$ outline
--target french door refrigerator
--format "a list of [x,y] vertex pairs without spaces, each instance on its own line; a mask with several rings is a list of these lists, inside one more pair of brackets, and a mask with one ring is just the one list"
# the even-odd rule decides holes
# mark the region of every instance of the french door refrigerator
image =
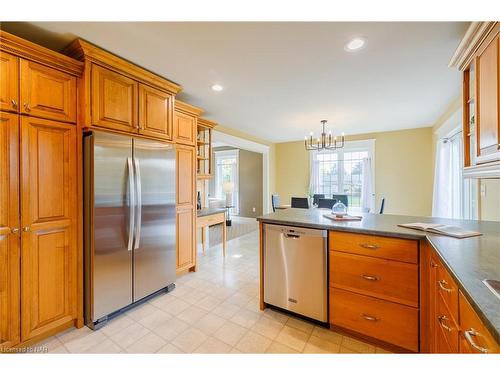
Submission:
[[176,218],[175,214],[176,196],[175,152],[174,146],[170,144],[95,131],[84,136],[84,213],[85,323],[93,329],[99,328],[110,318],[158,293],[171,290],[175,287],[176,243]]

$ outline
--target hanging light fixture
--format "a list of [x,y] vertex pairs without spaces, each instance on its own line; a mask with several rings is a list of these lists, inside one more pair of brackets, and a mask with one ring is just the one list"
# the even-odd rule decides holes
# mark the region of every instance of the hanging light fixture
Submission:
[[343,132],[339,141],[338,141],[336,136],[332,136],[331,130],[327,135],[325,129],[327,120],[321,120],[322,126],[322,132],[320,137],[313,141],[313,132],[311,132],[309,138],[306,136],[304,140],[305,149],[309,151],[334,150],[344,147],[344,134]]

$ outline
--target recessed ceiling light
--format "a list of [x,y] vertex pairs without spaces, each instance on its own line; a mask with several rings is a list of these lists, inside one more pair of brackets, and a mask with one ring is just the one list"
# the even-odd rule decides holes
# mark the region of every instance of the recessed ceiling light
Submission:
[[344,48],[346,51],[351,52],[359,50],[365,46],[366,42],[365,38],[357,37],[355,38],[354,38],[347,43]]
[[215,84],[211,86],[211,89],[214,91],[219,92],[223,90],[223,86],[222,86],[219,84]]

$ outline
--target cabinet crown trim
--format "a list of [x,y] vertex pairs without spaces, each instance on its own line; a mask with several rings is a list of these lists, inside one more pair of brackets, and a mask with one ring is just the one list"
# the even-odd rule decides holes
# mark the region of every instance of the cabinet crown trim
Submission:
[[84,68],[84,64],[77,60],[26,40],[9,33],[0,30],[0,50],[20,57],[32,61],[51,67],[75,76],[81,76]]
[[200,116],[204,111],[204,110],[198,107],[196,107],[192,105],[181,101],[177,99],[175,101],[175,110],[179,111],[184,112],[191,115]]
[[475,55],[475,53],[487,36],[493,29],[496,26],[497,22],[472,22],[465,34],[462,40],[457,48],[448,65],[450,67],[455,67],[462,71],[466,69],[470,64]]
[[182,90],[181,86],[148,70],[109,52],[95,45],[80,38],[78,38],[65,48],[63,53],[75,59],[82,61],[90,61],[129,76],[134,79],[169,92],[175,94]]
[[217,123],[203,118],[199,118],[198,121],[198,125],[201,126],[208,128],[213,128],[217,126],[219,124]]

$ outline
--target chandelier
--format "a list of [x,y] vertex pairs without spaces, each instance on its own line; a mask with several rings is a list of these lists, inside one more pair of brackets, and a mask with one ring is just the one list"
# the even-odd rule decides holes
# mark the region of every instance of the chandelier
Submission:
[[313,141],[313,132],[311,132],[309,138],[306,136],[304,140],[305,149],[309,151],[334,150],[344,147],[344,134],[343,132],[339,141],[337,141],[337,136],[333,136],[331,131],[326,135],[325,128],[327,120],[321,120],[322,126],[322,130],[321,137]]

